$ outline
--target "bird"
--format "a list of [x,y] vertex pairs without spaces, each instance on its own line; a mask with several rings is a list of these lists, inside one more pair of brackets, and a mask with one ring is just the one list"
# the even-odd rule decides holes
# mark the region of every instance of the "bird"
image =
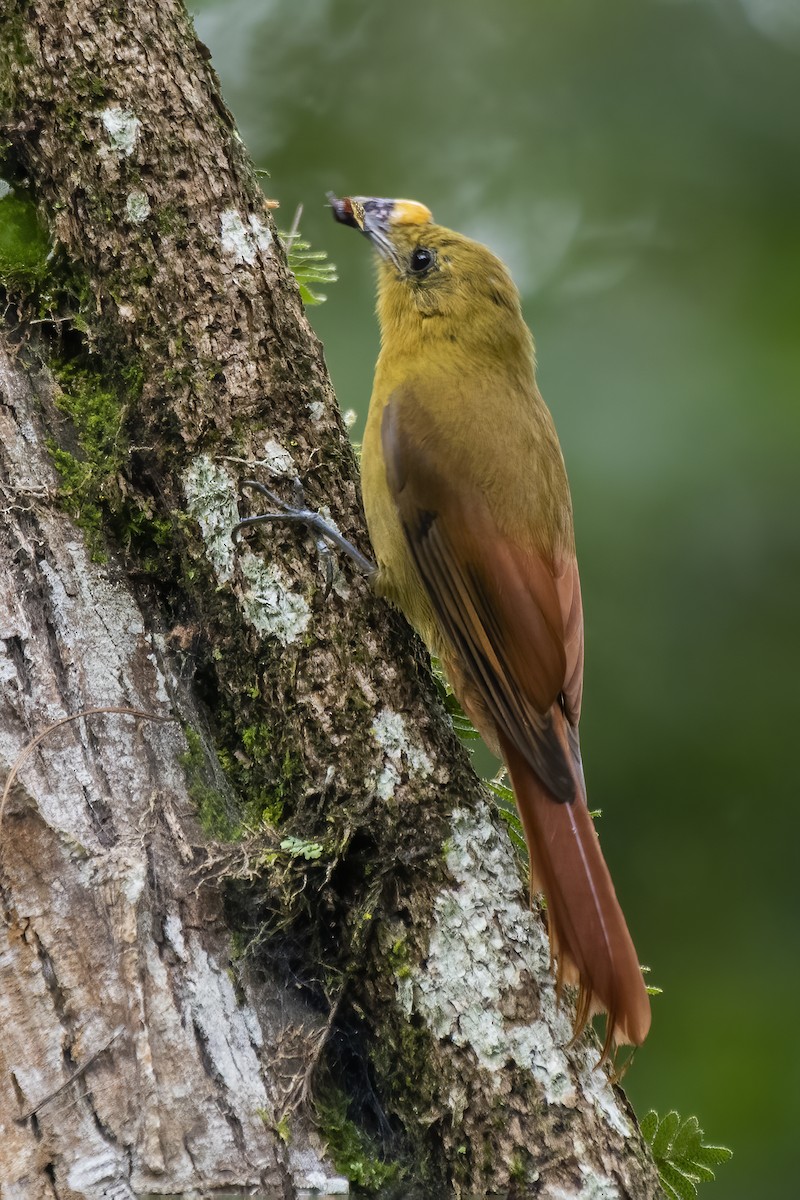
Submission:
[[364,233],[376,253],[381,340],[362,448],[362,492],[368,531],[376,562],[373,583],[378,592],[399,607],[439,661],[461,706],[508,771],[527,844],[533,888],[544,893],[557,996],[567,983],[577,988],[573,1041],[596,1012],[608,1014],[601,1062],[621,1045],[640,1046],[650,1029],[650,1003],[639,962],[588,808],[579,737],[584,657],[583,617],[569,484],[553,419],[538,390],[533,338],[522,316],[520,295],[505,264],[484,245],[435,223],[428,207],[412,200],[328,195],[335,219]]

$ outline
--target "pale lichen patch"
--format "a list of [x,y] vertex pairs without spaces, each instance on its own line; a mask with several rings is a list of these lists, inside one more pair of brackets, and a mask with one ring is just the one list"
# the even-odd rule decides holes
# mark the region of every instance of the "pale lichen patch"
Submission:
[[227,209],[220,214],[221,244],[223,253],[236,264],[253,266],[259,252],[267,253],[271,249],[272,235],[261,219],[253,214],[249,214],[246,223],[236,209]]
[[308,603],[302,595],[292,591],[289,580],[275,563],[265,563],[250,552],[245,550],[241,556],[241,570],[249,585],[244,597],[243,606],[246,617],[258,631],[266,636],[274,636],[285,645],[297,641],[306,631],[312,618]]
[[266,253],[271,250],[273,237],[270,231],[259,217],[254,214],[250,214],[248,220],[252,237],[257,247],[261,252]]
[[[231,538],[231,531],[239,519],[234,480],[225,469],[206,455],[199,455],[184,473],[183,486],[189,513],[199,524],[209,558],[220,583],[228,582],[233,576],[237,552]],[[310,607],[303,596],[291,590],[290,581],[275,563],[265,563],[245,547],[238,554],[239,566],[247,584],[242,601],[243,614],[261,634],[277,637],[284,645],[296,641],[307,629],[311,618]]]
[[141,123],[133,112],[116,106],[111,106],[102,110],[99,115],[107,134],[111,148],[126,157],[131,155],[134,149],[140,133]]
[[372,733],[384,753],[384,765],[372,783],[379,798],[385,800],[392,798],[404,769],[411,775],[429,775],[433,769],[431,760],[423,749],[412,742],[407,732],[405,720],[400,714],[385,707],[376,718],[372,728]]
[[130,909],[134,910],[144,892],[147,879],[147,865],[144,858],[138,859],[132,858],[126,862],[124,869],[120,870],[118,874],[118,884],[121,893]]
[[[550,953],[545,931],[536,916],[519,902],[520,882],[509,841],[500,835],[484,806],[476,811],[454,810],[445,863],[458,886],[445,888],[434,903],[434,920],[424,970],[414,973],[414,1005],[436,1037],[471,1049],[482,1066],[501,1081],[506,1064],[511,1061],[533,1074],[547,1102],[573,1107],[578,1103],[575,1056],[568,1058],[565,1049],[572,1035],[568,1014],[557,1004],[554,986],[548,972]],[[587,1050],[579,1055],[577,1069],[582,1085],[611,1125],[625,1133],[631,1132],[605,1075],[595,1068],[597,1053]],[[512,1021],[503,1013],[514,1006],[514,995],[530,988],[532,979],[539,982],[540,1013],[536,1020]],[[407,1009],[408,998],[405,994],[397,999]]]
[[580,1169],[584,1177],[579,1191],[570,1190],[557,1186],[548,1193],[550,1200],[621,1200],[621,1194],[616,1184],[606,1176],[600,1175],[581,1165]]
[[264,455],[261,463],[272,475],[281,476],[296,476],[295,464],[291,454],[275,438],[270,438],[266,443],[264,449]]
[[199,524],[209,557],[218,579],[222,583],[232,579],[235,560],[235,548],[231,539],[231,531],[239,519],[234,480],[226,470],[206,455],[198,455],[184,473],[183,488],[190,514]]
[[398,1005],[401,1011],[408,1021],[411,1017],[413,1010],[414,992],[413,981],[409,976],[399,975],[396,978]]
[[313,421],[318,422],[322,419],[325,411],[325,405],[320,401],[316,400],[308,403],[308,410]]
[[151,212],[151,208],[149,200],[146,194],[142,190],[135,189],[128,194],[126,201],[126,215],[129,221],[134,224],[139,224],[145,221]]
[[598,1053],[596,1047],[586,1046],[578,1057],[577,1066],[581,1087],[585,1095],[589,1096],[597,1109],[602,1112],[608,1125],[625,1137],[630,1137],[633,1132],[630,1122],[619,1105],[615,1094],[604,1071],[597,1068]]

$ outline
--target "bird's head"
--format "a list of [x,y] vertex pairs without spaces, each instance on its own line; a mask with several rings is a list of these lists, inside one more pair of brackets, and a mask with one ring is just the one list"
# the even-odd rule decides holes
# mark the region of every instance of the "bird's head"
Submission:
[[530,355],[533,343],[521,315],[519,294],[505,265],[485,246],[435,223],[429,209],[417,201],[359,197],[340,198],[328,196],[336,221],[360,230],[371,242],[379,257],[379,293],[378,308],[384,339],[402,337],[465,343],[506,352],[510,339]]

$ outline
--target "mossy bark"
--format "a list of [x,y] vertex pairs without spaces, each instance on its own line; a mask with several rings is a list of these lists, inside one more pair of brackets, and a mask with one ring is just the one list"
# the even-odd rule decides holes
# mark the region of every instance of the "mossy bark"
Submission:
[[[9,552],[27,608],[2,632],[7,680],[2,753],[6,763],[55,716],[104,703],[175,712],[193,733],[144,722],[140,730],[72,725],[69,740],[93,783],[62,766],[58,806],[48,800],[46,743],[29,759],[3,828],[2,886],[10,930],[0,1140],[16,1149],[8,1184],[31,1180],[31,1195],[92,1195],[111,1185],[150,1191],[290,1185],[292,1161],[284,1142],[286,1089],[316,1060],[320,1038],[352,1049],[329,1057],[337,1087],[351,1087],[354,1115],[423,1182],[420,1195],[516,1188],[521,1195],[652,1197],[659,1187],[623,1098],[594,1067],[591,1047],[566,1048],[570,1025],[555,1005],[541,920],[527,911],[512,855],[445,717],[416,638],[344,563],[328,599],[311,538],[286,527],[260,535],[238,556],[230,543],[240,477],[256,475],[284,494],[300,479],[309,506],[327,505],[340,528],[366,550],[356,468],[324,367],[250,163],[181,3],[169,0],[110,5],[90,0],[10,0],[0,15],[0,137],[8,141],[7,169],[34,197],[59,249],[45,305],[60,317],[47,347],[64,392],[26,391],[8,360],[3,397],[10,418],[27,411],[12,440]],[[111,582],[125,600],[107,628],[89,618]],[[140,1099],[120,1117],[97,1094],[112,1086]],[[41,1098],[65,1084],[74,1119],[66,1122],[57,1101],[28,1116]],[[102,944],[110,994],[92,985]],[[21,479],[28,438],[40,485]],[[65,878],[59,921],[41,919]],[[85,601],[62,609],[54,616],[58,588]],[[232,932],[252,945],[242,960],[231,953]],[[310,1141],[298,1132],[293,1176]],[[49,439],[60,481],[43,456]],[[113,924],[121,888],[125,920]],[[70,1079],[113,1036],[107,1050]]]

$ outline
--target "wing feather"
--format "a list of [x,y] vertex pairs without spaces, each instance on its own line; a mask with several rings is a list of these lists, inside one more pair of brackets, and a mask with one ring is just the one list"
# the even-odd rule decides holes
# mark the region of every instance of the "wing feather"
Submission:
[[382,439],[388,481],[414,564],[423,582],[441,628],[480,691],[497,726],[503,729],[558,801],[570,800],[576,795],[575,747],[566,747],[554,726],[551,709],[562,702],[565,686],[570,685],[571,695],[564,700],[571,714],[578,706],[583,650],[579,584],[574,559],[563,558],[556,569],[545,557],[515,544],[501,532],[485,498],[475,487],[453,485],[436,459],[440,440],[434,428],[421,431],[418,411],[413,422],[403,419],[404,395],[394,394],[383,412]]

